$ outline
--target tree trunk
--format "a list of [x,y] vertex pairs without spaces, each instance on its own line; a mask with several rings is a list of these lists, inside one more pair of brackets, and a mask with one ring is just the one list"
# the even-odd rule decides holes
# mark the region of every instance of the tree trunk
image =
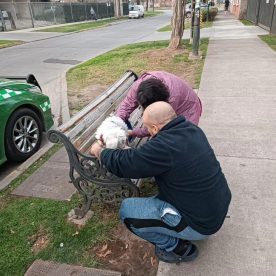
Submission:
[[173,3],[173,13],[171,25],[172,25],[172,29],[171,38],[169,46],[169,48],[174,50],[180,48],[182,44],[182,38],[184,30],[184,24],[185,18],[184,13],[184,9],[186,1],[187,0],[174,0]]
[[121,9],[120,0],[115,0],[114,3],[114,11],[115,17],[117,17],[121,16]]

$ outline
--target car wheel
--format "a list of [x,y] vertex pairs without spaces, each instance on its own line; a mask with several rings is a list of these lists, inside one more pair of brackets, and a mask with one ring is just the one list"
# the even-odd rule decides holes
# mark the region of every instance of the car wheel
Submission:
[[41,144],[42,136],[42,123],[40,119],[37,114],[33,111],[27,108],[22,108],[15,111],[11,116],[8,121],[6,126],[5,137],[5,147],[6,155],[8,159],[14,161],[21,162],[25,160],[35,153],[39,148]]
[[186,14],[186,18],[191,18],[191,12],[187,12]]

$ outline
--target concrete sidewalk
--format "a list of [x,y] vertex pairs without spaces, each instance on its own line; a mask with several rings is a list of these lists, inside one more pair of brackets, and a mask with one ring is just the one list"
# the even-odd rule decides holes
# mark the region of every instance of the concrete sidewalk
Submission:
[[178,266],[160,262],[157,276],[183,276],[188,275],[221,276],[219,275],[231,276],[246,275],[255,276],[265,275],[269,276],[276,275],[276,184],[276,92],[276,53],[271,49],[256,36],[256,27],[250,28],[244,26],[231,16],[225,16],[221,14],[214,25],[200,87],[199,94],[203,102],[203,115],[200,123],[217,155],[230,186],[233,196],[229,213],[221,230],[207,241],[197,242],[200,252],[198,259],[192,263],[182,264]]

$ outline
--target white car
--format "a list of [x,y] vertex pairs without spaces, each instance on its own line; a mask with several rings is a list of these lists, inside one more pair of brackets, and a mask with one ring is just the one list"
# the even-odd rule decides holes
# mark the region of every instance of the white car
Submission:
[[[185,17],[190,18],[192,14],[192,4],[190,3],[188,4],[186,4],[185,9]],[[200,3],[200,7],[201,11],[202,9],[206,9],[208,8],[208,4],[204,3]],[[197,2],[196,4],[196,7],[195,7],[197,11],[199,9],[199,5]]]
[[130,6],[129,11],[129,19],[133,18],[137,18],[144,17],[144,9],[143,5],[132,5],[134,6]]

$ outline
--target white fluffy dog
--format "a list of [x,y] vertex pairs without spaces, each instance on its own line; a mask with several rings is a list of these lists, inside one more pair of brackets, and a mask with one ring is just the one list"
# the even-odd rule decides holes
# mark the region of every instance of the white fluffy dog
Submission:
[[112,115],[110,117],[106,118],[98,128],[95,135],[96,139],[100,140],[101,139],[105,143],[105,147],[108,148],[112,149],[121,148],[126,148],[127,144],[128,128],[125,122],[120,118],[116,116]]

